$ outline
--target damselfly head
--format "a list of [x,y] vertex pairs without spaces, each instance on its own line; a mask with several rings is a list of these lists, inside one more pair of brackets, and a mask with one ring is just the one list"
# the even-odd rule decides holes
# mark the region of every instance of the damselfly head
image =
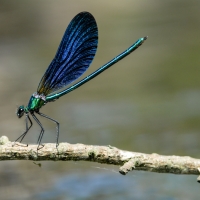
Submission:
[[25,109],[24,111],[24,106],[19,106],[16,113],[19,119],[20,118],[24,115]]

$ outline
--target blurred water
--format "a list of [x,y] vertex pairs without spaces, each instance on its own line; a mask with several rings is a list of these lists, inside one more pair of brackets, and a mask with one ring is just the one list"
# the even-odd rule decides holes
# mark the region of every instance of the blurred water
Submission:
[[[91,12],[97,21],[99,32],[99,46],[94,61],[86,75],[92,72],[128,47],[139,38],[148,35],[148,40],[135,52],[92,81],[66,96],[42,108],[42,112],[58,120],[61,125],[60,141],[65,142],[104,145],[112,145],[126,150],[171,155],[185,155],[199,157],[199,150],[200,90],[199,67],[200,59],[199,54],[200,48],[199,1],[138,1],[121,1],[109,2],[104,0],[92,2],[88,0],[75,2],[59,0],[40,1],[36,0],[22,1],[0,0],[0,85],[1,135],[7,135],[13,142],[25,128],[24,119],[18,120],[15,114],[17,106],[28,103],[31,94],[36,91],[39,81],[54,55],[67,25],[77,13],[85,10]],[[1,162],[0,169],[0,190],[2,199],[96,199],[100,198],[109,199],[198,199],[198,185],[194,176],[179,176],[138,172],[134,172],[124,177],[112,172],[112,169],[119,171],[115,166],[104,166],[108,171],[99,169],[94,171],[87,167],[92,163],[83,164],[81,162],[75,165],[68,162],[42,162],[42,169],[30,162]],[[41,118],[46,131],[44,137],[44,142],[55,142],[55,125]],[[36,143],[39,132],[39,128],[36,123],[24,141],[30,143]]]
[[[186,176],[180,176],[174,177],[180,184],[175,183],[173,175],[163,175],[162,178],[157,174],[153,177],[148,175],[150,173],[140,172],[132,172],[129,176],[123,177],[120,176],[111,172],[99,172],[97,173],[90,173],[82,174],[82,173],[66,175],[58,179],[53,187],[48,190],[34,196],[34,198],[39,199],[66,199],[64,200],[73,199],[124,199],[131,200],[133,199],[138,200],[147,199],[152,200],[156,199],[165,200],[175,200],[180,198],[184,200],[198,198],[194,194],[198,187],[193,187],[189,186],[187,181]],[[187,191],[183,191],[182,187],[186,186],[188,189]],[[175,186],[176,191],[171,192]],[[156,184],[157,182],[161,182],[161,185]]]

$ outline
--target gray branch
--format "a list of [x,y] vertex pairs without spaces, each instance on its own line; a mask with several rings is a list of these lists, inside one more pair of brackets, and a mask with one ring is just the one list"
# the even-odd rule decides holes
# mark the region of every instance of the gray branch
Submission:
[[152,172],[162,173],[185,174],[196,175],[200,175],[200,159],[192,158],[188,156],[167,156],[155,154],[147,154],[122,150],[115,147],[109,146],[99,146],[79,144],[60,143],[57,149],[55,143],[49,143],[45,144],[43,148],[37,150],[38,145],[29,145],[27,146],[20,143],[16,143],[13,147],[13,143],[9,141],[5,135],[0,138],[0,160],[24,160],[43,161],[47,160],[58,161],[86,161],[102,163],[107,164],[120,165],[119,172],[124,175],[133,170],[140,170]]

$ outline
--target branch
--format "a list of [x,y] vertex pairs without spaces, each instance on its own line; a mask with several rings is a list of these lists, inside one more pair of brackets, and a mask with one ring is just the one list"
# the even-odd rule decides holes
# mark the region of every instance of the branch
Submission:
[[44,147],[39,150],[37,150],[38,145],[31,145],[25,146],[17,142],[13,148],[12,144],[5,135],[0,138],[0,160],[25,160],[42,161],[46,160],[59,161],[88,161],[121,166],[119,172],[124,175],[133,170],[140,170],[152,172],[163,173],[183,174],[187,174],[200,175],[200,160],[186,156],[182,157],[178,156],[167,156],[155,154],[148,154],[126,151],[110,146],[98,146],[79,144],[60,143],[57,149],[56,145],[52,143],[48,143],[44,145]]

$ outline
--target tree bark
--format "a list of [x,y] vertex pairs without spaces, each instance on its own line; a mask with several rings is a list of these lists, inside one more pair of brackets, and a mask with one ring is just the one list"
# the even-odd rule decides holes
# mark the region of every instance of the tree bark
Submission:
[[56,149],[56,144],[52,143],[46,143],[41,149],[37,150],[38,145],[26,145],[19,143],[17,143],[13,146],[14,143],[9,141],[5,135],[0,138],[0,160],[24,160],[43,161],[47,160],[58,161],[86,161],[102,163],[107,164],[120,165],[119,172],[124,175],[133,170],[140,170],[152,172],[163,173],[183,174],[200,175],[200,160],[186,156],[169,156],[154,154],[147,154],[122,150],[115,147],[109,146],[99,146],[79,144],[60,143]]

